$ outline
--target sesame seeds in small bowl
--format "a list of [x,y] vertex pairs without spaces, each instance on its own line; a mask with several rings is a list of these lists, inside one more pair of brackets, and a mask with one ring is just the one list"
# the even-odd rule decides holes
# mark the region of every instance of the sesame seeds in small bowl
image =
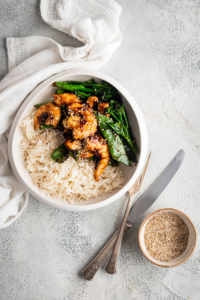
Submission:
[[163,267],[174,267],[180,265],[188,260],[194,252],[197,240],[197,235],[195,227],[192,221],[182,212],[175,209],[169,208],[165,208],[156,211],[147,216],[141,225],[139,232],[139,244],[142,251],[146,258],[156,265]]

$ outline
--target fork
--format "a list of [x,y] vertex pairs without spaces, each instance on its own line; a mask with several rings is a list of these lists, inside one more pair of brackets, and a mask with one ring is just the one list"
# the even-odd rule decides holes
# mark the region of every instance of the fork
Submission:
[[132,205],[133,196],[137,194],[141,190],[146,172],[151,154],[151,152],[150,152],[144,169],[142,173],[138,178],[134,184],[129,190],[129,197],[126,209],[122,223],[117,240],[115,245],[111,256],[107,266],[106,268],[106,272],[110,274],[115,274],[117,269],[117,264],[121,246],[123,237],[123,235],[128,216]]
[[[121,242],[120,243],[118,242],[119,251],[120,249],[121,244],[123,235],[127,233],[130,229],[132,226],[130,223],[126,222],[131,206],[132,201],[131,200],[132,196],[139,192],[141,190],[148,164],[150,158],[151,152],[150,152],[144,169],[142,173],[137,180],[129,190],[129,199],[124,217],[121,228],[119,228],[104,247],[92,261],[83,271],[82,269],[82,276],[87,280],[91,281],[94,277],[100,267],[109,255],[113,249],[114,245],[115,246],[119,236],[120,235]],[[114,266],[117,265],[114,261]],[[119,252],[118,250],[118,254],[119,256]],[[117,258],[116,261],[117,263]],[[116,267],[115,270],[116,272]],[[113,274],[115,273],[110,273]]]

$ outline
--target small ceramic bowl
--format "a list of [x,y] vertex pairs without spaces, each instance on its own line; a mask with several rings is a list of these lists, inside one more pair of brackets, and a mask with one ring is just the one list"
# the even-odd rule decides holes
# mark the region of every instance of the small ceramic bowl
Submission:
[[[139,242],[140,248],[143,253],[148,260],[157,265],[163,267],[175,267],[180,265],[187,261],[190,258],[194,251],[196,246],[197,239],[197,235],[195,227],[193,223],[187,215],[186,215],[182,212],[178,210],[170,208],[164,208],[166,209],[162,209],[155,211],[146,217],[142,224],[141,224],[139,232]],[[144,236],[145,228],[149,220],[155,215],[164,212],[168,212],[173,213],[179,216],[184,221],[187,226],[189,230],[188,244],[184,252],[179,256],[172,260],[165,262],[167,261],[160,261],[150,256],[146,248],[144,240]]]

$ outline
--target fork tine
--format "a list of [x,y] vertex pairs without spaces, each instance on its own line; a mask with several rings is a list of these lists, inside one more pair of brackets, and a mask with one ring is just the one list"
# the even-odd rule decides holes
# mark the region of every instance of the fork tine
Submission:
[[148,158],[144,169],[142,174],[141,175],[140,183],[142,183],[144,179],[146,173],[150,158],[151,154],[151,153],[150,151]]

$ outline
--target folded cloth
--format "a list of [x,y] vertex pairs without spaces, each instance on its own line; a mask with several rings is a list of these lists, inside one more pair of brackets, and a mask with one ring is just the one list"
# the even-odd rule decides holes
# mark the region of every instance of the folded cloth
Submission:
[[7,150],[7,139],[13,119],[19,107],[30,92],[40,83],[49,77],[57,73],[71,69],[86,68],[96,70],[105,64],[109,61],[113,53],[121,43],[121,34],[118,28],[119,18],[121,11],[121,7],[113,0],[41,0],[40,9],[43,20],[51,26],[59,30],[72,36],[83,43],[83,47],[64,47],[49,38],[37,36],[33,37],[17,38],[7,38],[7,46],[9,73],[0,83],[0,228],[6,227],[16,220],[26,207],[28,200],[28,195],[15,177],[9,165]]

